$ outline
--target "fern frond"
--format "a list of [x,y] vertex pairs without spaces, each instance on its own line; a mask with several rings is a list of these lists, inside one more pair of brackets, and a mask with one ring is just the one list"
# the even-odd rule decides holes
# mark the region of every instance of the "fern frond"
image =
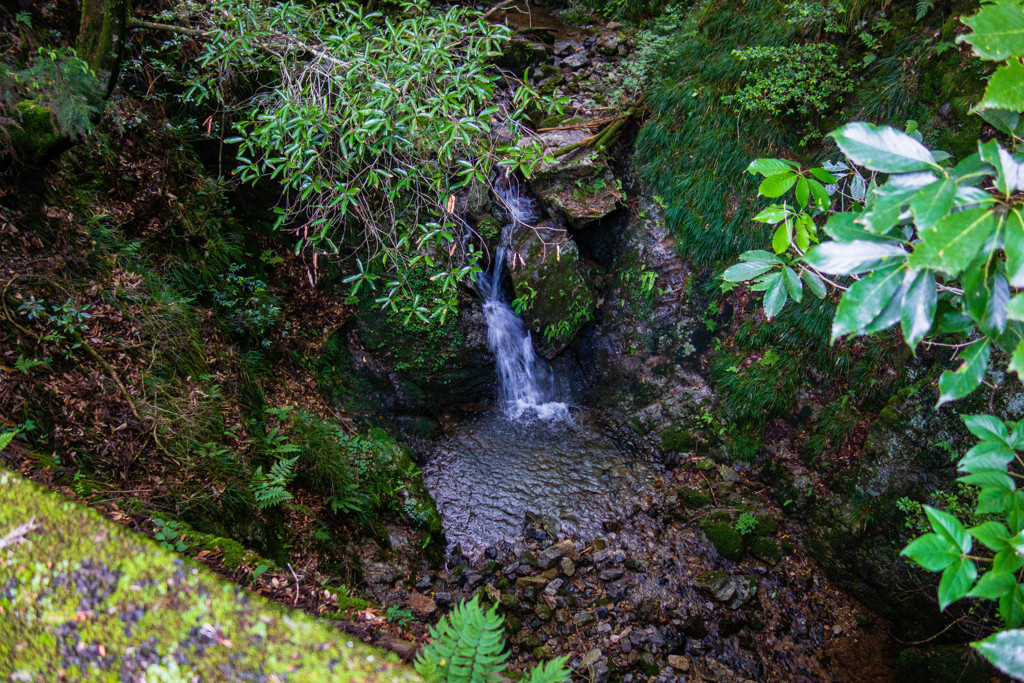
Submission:
[[570,680],[571,672],[567,667],[568,656],[561,656],[553,659],[546,663],[540,663],[530,671],[527,683],[563,683]]
[[483,683],[493,680],[505,671],[504,663],[508,656],[502,634],[503,619],[498,615],[496,606],[486,611],[479,605],[478,596],[467,602],[463,602],[431,629],[431,636],[435,639],[422,650],[415,663],[416,670],[427,680],[442,683]]

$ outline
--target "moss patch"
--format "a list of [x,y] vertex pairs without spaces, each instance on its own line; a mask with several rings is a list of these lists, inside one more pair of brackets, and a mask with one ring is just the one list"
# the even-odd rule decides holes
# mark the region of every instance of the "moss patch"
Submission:
[[744,543],[743,537],[727,521],[707,519],[700,525],[706,537],[714,546],[717,551],[723,558],[733,561],[738,561],[743,557]]
[[0,605],[4,620],[0,635],[0,680],[120,680],[144,677],[150,680],[256,680],[323,681],[418,680],[417,676],[388,655],[357,642],[302,613],[287,611],[220,579],[206,569],[170,553],[87,510],[9,472],[0,470],[0,533],[34,520],[38,526],[24,535],[24,541],[0,553]]
[[681,487],[677,492],[677,496],[680,504],[685,508],[692,509],[704,507],[711,504],[711,498],[709,494],[694,488],[686,487]]

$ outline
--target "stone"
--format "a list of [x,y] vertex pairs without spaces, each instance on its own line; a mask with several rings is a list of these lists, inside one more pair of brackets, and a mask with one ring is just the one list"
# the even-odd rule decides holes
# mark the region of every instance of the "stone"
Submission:
[[566,41],[560,40],[556,40],[553,45],[553,50],[555,55],[563,57],[583,50],[583,46],[580,42],[572,40]]
[[449,592],[438,592],[434,594],[433,598],[438,606],[443,607],[450,605],[452,602],[452,594]]
[[537,558],[537,564],[539,568],[546,570],[555,566],[563,556],[563,550],[556,544],[538,553]]
[[562,586],[564,582],[561,578],[555,578],[544,588],[544,593],[548,595],[555,595]]
[[618,34],[606,34],[597,39],[596,46],[598,52],[607,56],[612,56],[617,54],[619,46],[623,43],[623,37]]
[[539,604],[535,607],[534,612],[538,618],[546,622],[551,620],[553,615],[553,611],[548,605],[544,604]]
[[705,518],[701,523],[701,528],[708,540],[722,557],[737,563],[742,557],[744,549],[744,543],[742,535],[733,528],[727,521],[710,518]]
[[500,602],[507,615],[510,612],[518,612],[520,608],[520,601],[518,597],[509,593],[505,593],[501,595]]
[[679,672],[685,673],[689,671],[690,665],[688,658],[678,655],[669,655],[667,659],[668,664],[675,670]]
[[552,569],[548,569],[541,573],[541,576],[550,581],[554,579],[558,576],[559,569],[555,568],[550,568]]
[[736,609],[747,602],[756,595],[759,581],[756,576],[731,576],[723,572],[705,572],[697,577],[695,582],[697,586],[706,590],[717,600],[726,604],[731,609]]
[[646,596],[639,601],[636,607],[635,612],[637,619],[644,623],[654,623],[661,619],[661,602],[656,598],[652,596]]
[[626,595],[626,588],[618,583],[609,583],[606,589],[606,595],[608,599],[615,603],[621,601]]
[[611,568],[607,569],[604,569],[598,572],[598,578],[600,581],[609,582],[617,580],[623,576],[623,570],[618,568]]
[[534,648],[532,652],[534,658],[539,661],[545,661],[550,660],[553,656],[552,646],[544,645],[539,647]]
[[555,544],[561,552],[563,557],[575,562],[580,559],[580,554],[576,547],[574,542],[568,539],[564,539]]
[[575,614],[573,618],[573,622],[576,626],[581,628],[589,625],[595,623],[596,619],[593,613],[588,611],[583,611]]
[[520,588],[532,588],[535,590],[542,590],[547,585],[548,580],[540,576],[526,576],[517,578],[516,582],[516,586]]
[[417,591],[413,591],[409,599],[408,604],[410,608],[417,615],[421,617],[427,617],[433,614],[437,611],[437,604],[435,600],[428,596],[422,594]]
[[585,52],[579,51],[561,60],[560,65],[574,70],[578,70],[590,63],[590,59]]
[[573,561],[566,557],[560,561],[559,566],[561,573],[568,577],[574,576],[576,570]]
[[586,669],[590,667],[601,659],[603,655],[602,650],[598,648],[590,650],[584,655],[579,664],[579,668]]

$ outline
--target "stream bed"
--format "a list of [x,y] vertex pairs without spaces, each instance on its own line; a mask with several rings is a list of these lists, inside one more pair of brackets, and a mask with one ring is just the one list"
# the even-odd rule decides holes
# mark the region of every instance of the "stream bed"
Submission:
[[460,545],[463,552],[475,555],[501,541],[512,541],[521,534],[527,512],[553,519],[560,532],[585,539],[600,534],[603,522],[625,513],[639,494],[649,489],[651,471],[637,452],[612,437],[602,426],[597,415],[585,408],[572,408],[570,419],[510,418],[503,410],[491,409],[461,421],[446,438],[440,440],[424,472],[425,483],[436,501],[450,545]]

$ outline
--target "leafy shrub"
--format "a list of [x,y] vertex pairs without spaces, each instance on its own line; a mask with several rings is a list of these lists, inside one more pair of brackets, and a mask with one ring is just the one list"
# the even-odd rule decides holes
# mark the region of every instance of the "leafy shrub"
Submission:
[[[362,287],[373,291],[380,305],[398,306],[419,316],[444,318],[452,312],[457,282],[478,271],[476,246],[459,239],[466,227],[450,213],[454,191],[468,182],[486,182],[497,162],[531,167],[541,160],[538,146],[509,144],[495,148],[489,135],[492,118],[508,120],[513,139],[519,139],[526,106],[534,100],[530,88],[521,84],[509,103],[493,107],[498,76],[487,68],[510,36],[508,27],[483,21],[473,10],[456,5],[443,12],[424,1],[399,2],[395,16],[369,11],[356,1],[315,5],[254,3],[246,0],[219,0],[205,18],[208,36],[186,97],[197,103],[214,102],[237,111],[237,137],[228,141],[239,145],[239,177],[247,183],[270,177],[285,186],[284,208],[279,209],[279,226],[294,229],[300,245],[316,253],[337,252],[345,245],[355,254],[358,271],[348,279],[357,294]],[[407,274],[418,265],[428,270],[445,294],[434,301],[423,301],[406,286]],[[272,87],[258,88],[269,73],[279,75]]]
[[215,301],[227,317],[229,328],[235,333],[253,340],[265,347],[271,344],[270,334],[282,324],[282,316],[279,298],[269,293],[267,283],[257,278],[240,274],[245,266],[236,264],[231,266],[228,272],[221,276],[219,284],[214,292]]
[[[507,656],[503,635],[503,619],[497,613],[497,604],[485,611],[480,605],[478,596],[469,601],[461,603],[430,629],[432,641],[422,649],[415,662],[415,669],[430,683],[479,683],[498,680],[504,675]],[[570,680],[570,672],[565,666],[568,657],[558,657],[531,670],[526,680],[530,683],[558,683]]]
[[843,96],[853,89],[849,70],[839,65],[837,48],[832,44],[811,43],[786,47],[755,47],[732,51],[734,57],[741,62],[751,65],[741,73],[746,83],[733,94],[723,96],[723,102],[734,104],[744,111],[773,115],[784,114],[799,114],[805,116],[822,113],[840,102]]
[[[0,64],[0,105],[12,116],[10,109],[17,102],[27,99],[49,110],[58,129],[63,135],[73,138],[83,137],[92,131],[92,119],[99,112],[102,93],[101,85],[85,61],[79,59],[73,50],[65,48],[51,50],[41,47],[26,69],[16,71],[8,68],[5,74]],[[13,122],[18,123],[16,113]]]

